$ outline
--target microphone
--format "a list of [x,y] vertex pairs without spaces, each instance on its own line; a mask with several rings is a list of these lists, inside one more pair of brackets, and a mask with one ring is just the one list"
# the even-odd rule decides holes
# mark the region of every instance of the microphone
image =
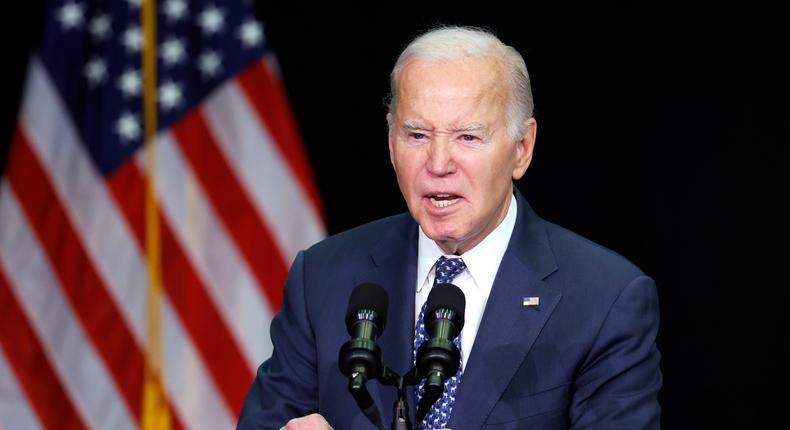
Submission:
[[461,352],[452,342],[461,331],[464,325],[465,297],[461,289],[451,283],[435,285],[428,296],[425,313],[423,319],[429,339],[422,343],[417,352],[416,364],[418,379],[426,379],[423,390],[423,396],[417,411],[416,418],[417,423],[421,422],[435,401],[442,396],[445,381],[457,373],[460,364]]
[[383,331],[386,323],[388,304],[388,297],[386,292],[381,286],[371,283],[364,283],[356,286],[350,297],[345,321],[348,332],[352,339],[343,344],[340,350],[338,365],[341,372],[349,378],[348,389],[363,412],[377,427],[382,428],[380,416],[375,404],[369,394],[365,385],[369,379],[376,379],[382,376],[384,367],[382,363],[381,350],[376,341]]

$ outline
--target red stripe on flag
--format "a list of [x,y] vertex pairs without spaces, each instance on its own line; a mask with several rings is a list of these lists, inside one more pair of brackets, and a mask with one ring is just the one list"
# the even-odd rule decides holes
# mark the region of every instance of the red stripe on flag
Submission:
[[317,214],[322,218],[324,217],[321,201],[308,161],[289,102],[281,83],[271,72],[263,61],[257,61],[237,76],[237,80],[257,115],[265,126],[281,153],[287,161],[290,169],[295,175]]
[[[145,231],[145,183],[140,172],[135,164],[134,158],[121,165],[105,178],[105,182],[116,204],[121,210],[126,220],[127,224],[136,238],[140,253],[144,255]],[[167,226],[161,226],[163,229]],[[166,270],[165,266],[162,270]]]
[[109,369],[132,417],[136,420],[141,402],[141,383],[143,375],[143,356],[125,324],[117,307],[95,269],[66,213],[60,200],[48,180],[48,175],[32,150],[21,128],[17,127],[9,154],[6,174],[23,210],[46,254],[64,290],[84,329]]
[[[222,319],[206,289],[175,236],[172,229],[160,209],[160,220],[162,247],[163,286],[167,295],[196,346],[213,380],[230,410],[239,414],[246,391],[254,374],[243,358],[241,351]],[[142,248],[144,241],[144,179],[134,160],[130,160],[114,172],[107,181],[109,187],[135,234],[138,244]]]
[[278,308],[282,300],[282,286],[287,275],[286,258],[281,254],[270,230],[265,224],[222,153],[207,126],[201,111],[195,110],[188,114],[172,128],[175,139],[191,166],[226,229],[237,245],[248,265],[252,270],[272,308]]
[[36,414],[43,426],[48,429],[82,429],[86,427],[52,368],[40,343],[27,318],[13,294],[2,268],[0,268],[0,340],[10,365]]

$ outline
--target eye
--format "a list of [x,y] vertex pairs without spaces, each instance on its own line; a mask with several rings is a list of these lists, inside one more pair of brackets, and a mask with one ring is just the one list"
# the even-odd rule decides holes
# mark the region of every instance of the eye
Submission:
[[476,136],[469,134],[464,134],[460,136],[461,140],[465,142],[475,142],[479,140],[480,139]]
[[422,140],[426,138],[427,137],[424,133],[416,132],[412,132],[410,133],[409,134],[409,138],[413,140]]

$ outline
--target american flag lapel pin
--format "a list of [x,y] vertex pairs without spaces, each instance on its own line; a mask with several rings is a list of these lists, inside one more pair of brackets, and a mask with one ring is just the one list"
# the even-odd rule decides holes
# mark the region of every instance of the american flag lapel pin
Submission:
[[524,297],[522,303],[524,307],[535,307],[539,306],[539,297]]

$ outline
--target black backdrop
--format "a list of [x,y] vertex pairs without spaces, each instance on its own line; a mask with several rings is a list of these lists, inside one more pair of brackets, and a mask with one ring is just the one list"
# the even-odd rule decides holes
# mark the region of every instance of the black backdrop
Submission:
[[[787,324],[786,229],[788,190],[788,100],[790,14],[786,9],[760,12],[707,10],[703,14],[665,5],[662,9],[604,6],[558,11],[532,6],[522,12],[506,9],[496,13],[439,12],[390,5],[385,12],[344,7],[304,14],[286,14],[260,1],[257,7],[272,47],[277,51],[281,71],[323,199],[331,234],[377,218],[405,210],[388,160],[384,101],[390,67],[408,38],[436,23],[487,26],[524,54],[532,79],[539,128],[533,165],[518,185],[539,214],[624,254],[657,280],[662,309],[659,339],[665,383],[661,395],[664,428],[763,427],[786,421],[788,347]],[[10,42],[2,100],[2,154],[11,137],[27,56],[36,39],[41,6],[33,3],[15,6],[14,21],[3,30]]]

